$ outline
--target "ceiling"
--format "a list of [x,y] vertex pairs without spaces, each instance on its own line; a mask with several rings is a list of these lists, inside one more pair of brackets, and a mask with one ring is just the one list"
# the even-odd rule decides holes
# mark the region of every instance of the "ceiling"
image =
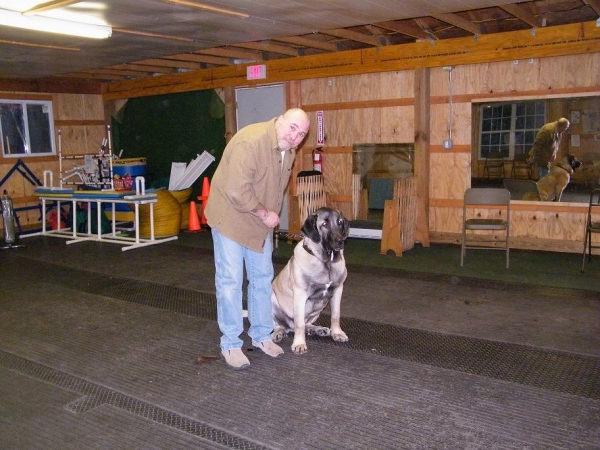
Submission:
[[411,43],[420,40],[436,40],[592,21],[600,17],[600,0],[546,0],[519,2],[507,0],[271,0],[119,0],[85,1],[63,0],[0,0],[0,9],[23,11],[38,8],[33,14],[60,17],[82,16],[86,20],[113,26],[111,38],[100,40],[31,31],[0,25],[0,79],[81,79],[106,83],[223,66],[381,46]]

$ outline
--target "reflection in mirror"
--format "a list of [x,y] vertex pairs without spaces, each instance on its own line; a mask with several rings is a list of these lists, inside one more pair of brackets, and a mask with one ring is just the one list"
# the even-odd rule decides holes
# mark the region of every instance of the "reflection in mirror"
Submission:
[[[596,96],[580,97],[515,100],[509,100],[494,102],[472,103],[472,127],[473,133],[471,178],[473,187],[486,186],[502,187],[504,178],[538,180],[537,169],[527,170],[527,166],[523,167],[523,161],[527,157],[538,132],[543,125],[563,117],[570,121],[570,128],[563,134],[554,166],[565,166],[567,154],[574,155],[582,164],[573,171],[564,190],[560,202],[588,202],[590,190],[600,187],[600,97]],[[490,170],[485,164],[489,154],[499,152],[504,161],[504,170]]]
[[393,199],[393,180],[413,175],[414,143],[366,143],[364,144],[354,144],[353,149],[353,173],[356,177],[360,177],[360,188],[364,196],[363,208],[359,208],[363,213],[360,219],[372,222],[382,223],[385,200]]

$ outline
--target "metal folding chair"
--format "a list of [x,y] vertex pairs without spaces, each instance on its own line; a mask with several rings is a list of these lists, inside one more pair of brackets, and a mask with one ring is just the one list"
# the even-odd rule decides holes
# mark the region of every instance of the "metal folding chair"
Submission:
[[[507,189],[497,188],[469,188],[464,193],[461,256],[461,268],[463,265],[466,249],[489,249],[506,251],[506,268],[509,268],[510,204],[510,193]],[[483,212],[484,206],[496,206],[501,208],[495,208],[488,213]],[[491,231],[502,232],[490,234],[474,233],[478,231]],[[474,217],[474,211],[477,211],[477,217]],[[488,217],[480,217],[483,215]]]
[[593,242],[592,238],[594,234],[600,234],[600,189],[595,189],[590,194],[589,206],[586,220],[585,235],[583,249],[583,258],[581,272],[584,272],[586,257],[586,250],[587,252],[588,261],[591,262],[592,250],[596,248],[600,249],[600,242]]

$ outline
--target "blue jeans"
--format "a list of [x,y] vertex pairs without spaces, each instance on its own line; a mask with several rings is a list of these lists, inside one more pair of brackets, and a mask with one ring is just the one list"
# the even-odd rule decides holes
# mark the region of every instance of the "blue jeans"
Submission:
[[214,244],[215,274],[215,281],[217,304],[217,319],[222,336],[220,342],[220,346],[223,351],[242,348],[243,342],[240,337],[243,332],[243,310],[242,297],[245,267],[248,280],[248,317],[250,324],[248,335],[253,341],[258,343],[270,339],[270,334],[273,329],[271,299],[274,270],[272,259],[272,240],[267,237],[262,253],[251,250],[220,234],[215,227],[211,229]]

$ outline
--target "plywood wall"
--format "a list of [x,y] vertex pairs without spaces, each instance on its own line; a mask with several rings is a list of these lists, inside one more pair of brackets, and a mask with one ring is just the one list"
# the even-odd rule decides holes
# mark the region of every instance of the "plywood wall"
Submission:
[[[471,186],[471,177],[479,173],[477,153],[473,147],[472,106],[474,102],[543,97],[600,94],[600,72],[594,68],[600,66],[600,53],[583,55],[454,66],[452,70],[452,92],[449,72],[440,67],[430,69],[431,90],[430,119],[430,209],[429,228],[432,242],[456,242],[461,229],[462,199],[465,189]],[[414,142],[414,70],[306,80],[301,82],[302,106],[310,113],[314,125],[318,109],[324,111],[324,126],[326,139],[324,148],[324,173],[326,190],[347,197],[347,203],[341,202],[333,205],[343,209],[346,214],[351,214],[351,147],[358,143]],[[580,251],[586,210],[584,204],[571,204],[568,212],[553,209],[554,205],[530,203],[521,206],[512,218],[514,238],[513,245],[517,247],[562,251]],[[314,130],[307,140],[302,160],[304,170],[311,167],[310,152],[316,145]],[[451,135],[454,147],[449,150],[443,148],[442,141]],[[561,115],[568,114],[569,108],[561,108]],[[582,68],[574,72],[573,67]]]
[[[104,118],[104,107],[101,95],[76,94],[55,94],[43,96],[45,100],[51,100],[53,104],[54,123],[56,134],[55,138],[58,152],[59,140],[58,132],[61,132],[60,141],[63,153],[67,155],[78,154],[94,154],[98,152],[102,141],[106,134],[106,128]],[[30,183],[18,172],[14,172],[0,189],[6,189],[16,208],[23,206],[33,206],[37,204],[37,197],[33,196],[34,186]],[[29,170],[42,182],[44,170],[51,170],[53,174],[54,186],[59,184],[59,169],[58,156],[38,158],[34,157],[27,157],[21,158]],[[38,227],[40,222],[39,210],[17,212],[20,223],[24,230]],[[3,159],[0,164],[0,179],[4,177],[13,167],[18,160]],[[40,98],[37,94],[23,93],[18,96],[23,99],[34,98]]]
[[352,145],[362,143],[379,143],[414,142],[413,75],[412,71],[403,71],[306,80],[301,82],[302,105],[311,117],[312,130],[305,144],[304,169],[311,168],[310,152],[316,147],[316,111],[324,111],[325,144],[323,148],[323,165],[325,188],[332,196],[332,206],[340,208],[348,217],[352,217]]

